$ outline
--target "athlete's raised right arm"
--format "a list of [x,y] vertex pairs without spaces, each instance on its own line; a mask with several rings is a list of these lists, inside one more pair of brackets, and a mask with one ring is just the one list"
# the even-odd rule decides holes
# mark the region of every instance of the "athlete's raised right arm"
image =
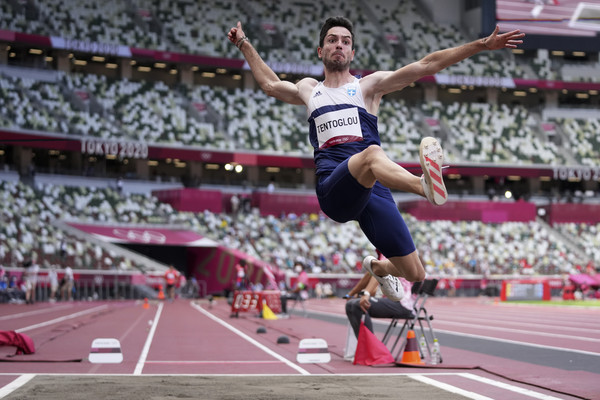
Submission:
[[248,64],[255,79],[263,91],[268,95],[290,104],[304,105],[305,103],[302,98],[300,89],[303,85],[302,80],[297,84],[287,81],[282,81],[269,66],[265,63],[244,33],[240,21],[238,21],[236,27],[231,28],[228,34],[228,39],[240,49],[244,56]]

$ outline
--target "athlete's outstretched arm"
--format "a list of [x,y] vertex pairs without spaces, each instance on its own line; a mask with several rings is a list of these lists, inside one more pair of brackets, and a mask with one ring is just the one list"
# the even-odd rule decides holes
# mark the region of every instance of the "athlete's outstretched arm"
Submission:
[[299,95],[299,90],[297,85],[288,81],[282,81],[268,65],[263,60],[243,32],[241,22],[238,21],[236,27],[231,28],[228,34],[228,39],[240,49],[249,65],[255,79],[266,94],[288,103],[301,105],[304,104]]
[[474,41],[460,46],[437,51],[430,54],[418,61],[405,66],[395,71],[377,72],[372,75],[370,85],[371,93],[382,95],[395,91],[400,90],[424,76],[433,75],[450,66],[476,54],[482,51],[489,50],[495,50],[505,48],[516,48],[518,44],[522,43],[522,38],[526,35],[518,30],[514,30],[499,35],[499,28],[497,25],[494,32],[486,38],[480,39]]

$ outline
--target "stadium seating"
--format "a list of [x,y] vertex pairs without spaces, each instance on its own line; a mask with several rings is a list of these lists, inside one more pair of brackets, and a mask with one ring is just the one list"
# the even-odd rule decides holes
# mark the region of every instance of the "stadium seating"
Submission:
[[2,2],[0,5],[0,24],[3,28],[2,29],[10,30],[18,32],[47,32],[45,29],[45,25],[42,21],[35,18],[27,18],[26,7],[21,4],[21,8],[13,8],[16,2]]
[[[359,7],[348,7],[343,4],[323,2],[317,4],[308,2],[273,2],[266,0],[252,0],[242,3],[231,0],[221,0],[209,3],[184,0],[93,1],[82,3],[75,0],[40,0],[33,2],[4,2],[0,8],[0,22],[5,30],[78,40],[82,42],[107,44],[224,58],[240,58],[239,51],[225,39],[225,34],[243,14],[247,17],[243,27],[265,60],[270,63],[317,65],[316,48],[320,24],[327,16],[344,15],[355,22],[357,51],[354,65],[357,70],[388,70],[418,59],[433,51],[453,46],[471,40],[458,27],[431,21],[412,1],[375,0],[364,3]],[[506,52],[482,53],[447,69],[448,73],[455,75],[484,76],[598,82],[597,62],[562,63],[558,60],[551,61],[547,51],[540,50],[533,59],[528,55],[517,55]]]
[[[0,126],[106,138],[128,138],[153,143],[188,145],[223,150],[265,151],[290,155],[306,155],[312,152],[306,133],[306,115],[304,107],[289,105],[269,97],[260,90],[223,88],[204,86],[170,88],[161,82],[117,80],[91,75],[55,73],[36,80],[29,73],[22,77],[5,74],[0,77],[2,85]],[[543,118],[521,106],[493,105],[486,103],[458,103],[444,104],[438,101],[409,106],[401,100],[387,99],[381,105],[378,118],[383,146],[393,160],[417,160],[419,143],[424,133],[415,116],[420,115],[440,122],[435,136],[443,137],[448,144],[446,158],[450,162],[490,162],[504,164],[563,164],[572,159],[584,165],[597,165],[600,160],[599,145],[597,134],[600,122],[597,118]],[[562,127],[567,142],[558,147],[543,128],[548,121]]]
[[382,146],[393,160],[417,160],[419,155],[419,146],[423,136],[423,132],[416,124],[413,118],[414,114],[413,110],[402,101],[385,101],[381,103],[378,116],[379,124],[378,123]]
[[[174,211],[169,205],[160,203],[154,196],[134,194],[119,194],[111,188],[73,187],[45,184],[35,190],[25,184],[2,181],[0,185],[0,198],[9,206],[2,214],[3,225],[0,229],[0,263],[7,265],[17,264],[34,251],[45,266],[59,262],[57,256],[61,240],[66,240],[68,257],[62,262],[78,268],[133,268],[131,261],[123,260],[94,244],[84,242],[60,231],[50,223],[56,219],[112,223],[166,223],[186,226],[229,247],[237,249],[284,269],[291,268],[297,258],[305,260],[315,271],[332,272],[355,272],[363,257],[375,251],[355,223],[339,224],[319,215],[260,216],[258,212],[244,213],[234,216],[206,211],[198,214]],[[574,256],[562,242],[554,240],[547,228],[537,222],[489,224],[475,221],[420,221],[408,214],[403,214],[429,273],[444,276],[471,274],[501,274],[522,273],[525,265],[535,274],[555,274],[572,272],[581,259]],[[586,247],[589,260],[600,263],[600,254],[597,250],[599,226],[571,225],[558,227]]]
[[600,118],[557,118],[549,120],[560,127],[569,140],[566,144],[574,155],[578,164],[594,167],[600,165],[600,139],[598,135],[600,131]]
[[548,50],[543,49],[539,50],[536,56],[533,61],[532,66],[535,71],[537,76],[541,79],[550,80],[554,80],[558,78],[557,74],[558,73],[551,68],[551,62],[549,58]]
[[49,115],[47,111],[36,108],[27,93],[22,84],[27,84],[19,79],[15,79],[4,77],[0,77],[0,82],[2,85],[2,95],[0,98],[1,109],[3,110],[1,120],[3,126],[35,130],[41,130],[55,132],[60,132],[67,128],[65,125],[60,123],[53,115]]
[[547,229],[537,222],[524,223],[510,222],[498,224],[487,224],[477,221],[452,222],[448,221],[430,221],[426,224],[415,221],[409,218],[407,222],[411,227],[414,239],[418,246],[428,272],[447,274],[500,274],[523,273],[523,265],[530,265],[532,274],[554,274],[567,273],[573,269],[577,262],[565,245],[554,240]]
[[566,81],[581,82],[600,82],[600,76],[598,76],[598,72],[600,69],[600,63],[596,62],[597,63],[580,63],[576,64],[570,63],[566,63],[561,67],[560,72],[561,79]]
[[556,145],[542,136],[541,125],[525,107],[519,106],[510,107],[506,105],[493,106],[487,103],[454,103],[448,106],[438,102],[422,103],[422,109],[425,114],[443,122],[449,131],[448,140],[455,149],[460,152],[459,159],[463,161],[476,162],[490,162],[506,164],[565,164],[565,158],[563,154],[564,148],[559,150]]
[[[413,2],[394,2],[383,0],[369,1],[378,20],[390,36],[400,35],[402,39],[402,43],[406,48],[406,60],[413,61],[421,58],[434,51],[455,46],[469,41],[470,40],[461,34],[461,30],[454,26],[433,23],[423,16]],[[481,53],[448,68],[444,73],[457,75],[507,77],[523,77],[523,72],[510,56],[505,56],[500,53]]]
[[[157,198],[138,195],[120,198],[113,189],[98,190],[86,187],[66,187],[54,185],[45,185],[35,190],[31,187],[20,183],[0,181],[0,197],[7,206],[2,213],[2,225],[0,229],[0,263],[13,266],[20,266],[24,259],[32,254],[36,254],[41,265],[46,267],[53,264],[82,268],[105,269],[128,269],[136,266],[129,260],[123,259],[97,245],[76,238],[55,227],[52,222],[56,220],[103,221],[136,223],[141,222],[166,222],[173,211],[168,204],[158,204]],[[59,257],[60,244],[64,240],[66,244],[66,255],[64,259]]]
[[595,261],[595,265],[598,265],[600,260],[600,224],[574,223],[560,223],[553,226],[556,230],[565,235],[573,240],[585,250],[585,252],[589,259]]
[[[79,40],[85,42],[119,45],[154,50],[163,50],[225,58],[240,58],[239,51],[225,39],[225,34],[242,15],[248,15],[244,29],[267,62],[308,65],[319,64],[316,52],[320,24],[329,16],[344,15],[355,23],[357,53],[353,66],[359,70],[394,69],[403,63],[417,59],[430,52],[468,41],[456,27],[439,25],[426,18],[412,2],[396,2],[385,0],[365,3],[360,7],[349,6],[344,3],[281,2],[277,3],[266,0],[254,0],[241,3],[231,0],[221,0],[214,2],[194,2],[187,0],[168,1],[164,0],[140,0],[135,2],[105,1],[91,1],[83,3],[73,0],[38,0],[25,6],[18,2],[5,3],[0,9],[0,20],[3,26],[14,31]],[[522,71],[511,58],[496,54],[478,56],[451,68],[449,72],[462,75],[505,76],[522,77]],[[419,35],[412,34],[418,28]]]

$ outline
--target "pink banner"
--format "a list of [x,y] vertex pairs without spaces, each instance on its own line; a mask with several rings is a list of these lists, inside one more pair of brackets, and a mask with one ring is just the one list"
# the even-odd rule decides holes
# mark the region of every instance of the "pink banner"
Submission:
[[442,220],[459,221],[463,220],[468,221],[474,220],[489,223],[498,223],[510,221],[524,222],[533,221],[536,217],[536,207],[534,203],[522,202],[455,202],[449,201],[442,207],[434,206],[425,201],[417,201],[413,202],[405,203],[400,204],[400,208],[421,220]]
[[0,40],[4,41],[11,42],[15,40],[15,32],[7,30],[4,30],[0,29]]
[[51,149],[70,151],[76,152],[81,151],[81,143],[78,138],[68,137],[65,135],[41,132],[35,134],[15,132],[2,129],[0,132],[0,142],[5,143],[10,143],[13,145],[20,145],[26,143],[28,147]]
[[578,223],[589,223],[593,224],[600,223],[600,205],[596,204],[586,204],[564,203],[552,204],[549,208],[549,220],[550,224],[572,222]]
[[600,90],[600,83],[588,82],[573,82],[559,81],[539,80],[525,79],[515,78],[514,81],[518,88],[523,88],[536,87],[540,89],[546,89],[557,90],[562,89],[587,91],[588,90]]
[[139,48],[129,48],[130,51],[133,57],[138,58],[148,58],[157,61],[187,63],[198,65],[205,65],[225,68],[240,69],[244,66],[244,59],[234,59],[204,56],[193,54],[189,54],[165,51]]
[[576,284],[581,285],[596,286],[600,285],[600,274],[597,279],[596,276],[593,277],[589,275],[585,274],[572,274],[570,275],[569,276],[569,280]]
[[51,39],[50,37],[33,34],[24,33],[18,32],[14,32],[14,40],[15,42],[31,44],[32,45],[38,45],[44,47],[51,47]]
[[153,245],[173,245],[193,247],[215,247],[217,243],[192,231],[182,230],[174,230],[161,228],[149,227],[105,226],[68,223],[71,226],[82,231],[108,242],[119,243],[140,243]]
[[155,196],[162,202],[170,204],[174,208],[179,211],[201,212],[208,210],[215,213],[219,213],[223,211],[223,195],[220,191],[185,188],[183,189],[174,189],[154,191],[151,193]]
[[292,213],[299,215],[304,213],[308,214],[313,213],[320,213],[320,207],[316,195],[303,195],[281,194],[258,192],[252,194],[252,205],[260,208],[261,214],[266,215],[274,215],[278,216],[283,212],[287,214]]

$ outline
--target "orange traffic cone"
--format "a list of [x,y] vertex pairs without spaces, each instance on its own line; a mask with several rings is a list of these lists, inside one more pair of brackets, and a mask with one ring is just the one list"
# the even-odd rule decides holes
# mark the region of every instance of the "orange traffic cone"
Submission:
[[413,330],[409,330],[407,333],[407,343],[402,356],[401,363],[406,364],[425,364],[421,359],[415,334]]
[[145,309],[149,309],[149,305],[148,298],[144,298],[144,302],[143,307]]
[[164,300],[165,298],[165,296],[162,285],[159,285],[159,289],[158,298],[160,300]]

